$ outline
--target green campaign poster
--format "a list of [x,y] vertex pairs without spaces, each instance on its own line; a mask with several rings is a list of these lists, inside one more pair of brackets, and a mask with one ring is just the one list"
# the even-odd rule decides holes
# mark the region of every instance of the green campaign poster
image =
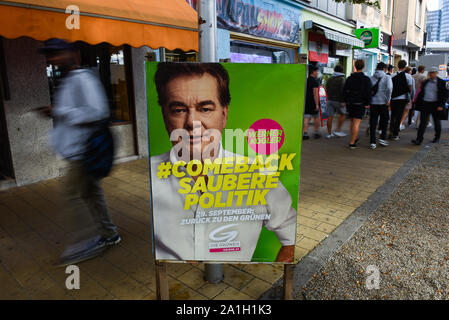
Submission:
[[195,261],[236,263],[249,262],[292,263],[294,255],[298,201],[302,128],[306,73],[306,65],[269,64],[169,63],[146,62],[149,137],[153,243],[157,260],[168,261]]

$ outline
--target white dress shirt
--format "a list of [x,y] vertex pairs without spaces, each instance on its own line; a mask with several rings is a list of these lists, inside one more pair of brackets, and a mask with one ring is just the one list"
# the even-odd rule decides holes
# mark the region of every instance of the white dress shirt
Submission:
[[[283,185],[279,182],[277,188],[269,190],[265,197],[267,205],[261,205],[246,207],[246,196],[242,206],[229,208],[215,208],[205,209],[196,204],[188,210],[184,210],[186,195],[178,192],[180,178],[171,175],[166,179],[159,179],[157,175],[159,164],[166,162],[175,163],[178,159],[173,149],[169,152],[150,158],[151,172],[153,215],[154,241],[157,260],[186,260],[209,261],[250,262],[258,242],[262,227],[275,232],[282,246],[294,245],[296,232],[296,210],[292,208],[291,196]],[[182,224],[194,218],[201,219],[200,213],[205,211],[208,216],[213,210],[216,214],[220,209],[223,218],[233,210],[234,216],[251,216],[265,217],[265,220],[217,222]],[[239,156],[225,150],[220,145],[219,158]],[[228,243],[233,251],[213,250],[216,248]],[[222,199],[227,199],[228,191],[222,191]],[[181,165],[178,170],[186,170]],[[198,191],[198,197],[202,194]],[[190,176],[186,172],[186,177]]]

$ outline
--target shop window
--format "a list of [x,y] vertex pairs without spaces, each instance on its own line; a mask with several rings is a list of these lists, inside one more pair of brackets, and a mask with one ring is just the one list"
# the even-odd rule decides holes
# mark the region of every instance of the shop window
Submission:
[[[100,44],[93,46],[83,42],[77,42],[76,45],[80,50],[81,66],[92,70],[98,76],[104,87],[109,102],[111,117],[111,121],[115,124],[127,124],[132,121],[133,95],[131,64],[130,54],[130,46],[123,46],[115,47],[105,43]],[[52,103],[55,90],[62,76],[56,66],[47,65],[47,73]]]
[[235,40],[231,42],[231,62],[238,63],[277,63],[288,64],[295,63],[295,51],[294,49],[255,44],[256,43],[249,43]]
[[191,51],[185,52],[179,49],[177,49],[172,51],[168,50],[165,50],[165,61],[168,62],[197,62],[198,60],[198,53],[194,51]]

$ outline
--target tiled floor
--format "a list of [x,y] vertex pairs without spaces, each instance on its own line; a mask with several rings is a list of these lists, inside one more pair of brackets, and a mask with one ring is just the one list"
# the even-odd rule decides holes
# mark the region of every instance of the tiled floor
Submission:
[[[104,180],[104,187],[113,220],[119,226],[123,241],[97,258],[79,264],[81,275],[81,290],[66,290],[65,285],[67,275],[64,268],[55,268],[54,264],[62,249],[62,244],[72,217],[60,195],[62,179],[55,179],[9,190],[0,194],[0,299],[155,299],[155,269],[151,249],[147,161],[143,159],[118,165],[112,175]],[[408,143],[416,131],[409,128],[403,135],[401,141],[391,143],[391,147],[374,150],[367,149],[368,141],[363,132],[359,150],[347,149],[347,138],[331,140],[324,139],[304,141],[303,146],[300,189],[299,224],[295,259],[299,260],[324,239],[399,168],[399,167],[419,149]],[[203,264],[169,264],[168,268],[170,299],[256,299],[281,277],[283,272],[282,266],[266,265],[224,265],[224,282],[216,285],[203,281]]]

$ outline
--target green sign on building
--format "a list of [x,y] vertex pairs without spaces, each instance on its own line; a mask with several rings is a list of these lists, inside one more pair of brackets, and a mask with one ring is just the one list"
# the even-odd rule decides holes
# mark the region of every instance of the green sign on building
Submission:
[[355,35],[358,39],[362,40],[365,44],[365,48],[379,48],[379,35],[380,33],[379,28],[363,28],[359,29],[355,29]]

